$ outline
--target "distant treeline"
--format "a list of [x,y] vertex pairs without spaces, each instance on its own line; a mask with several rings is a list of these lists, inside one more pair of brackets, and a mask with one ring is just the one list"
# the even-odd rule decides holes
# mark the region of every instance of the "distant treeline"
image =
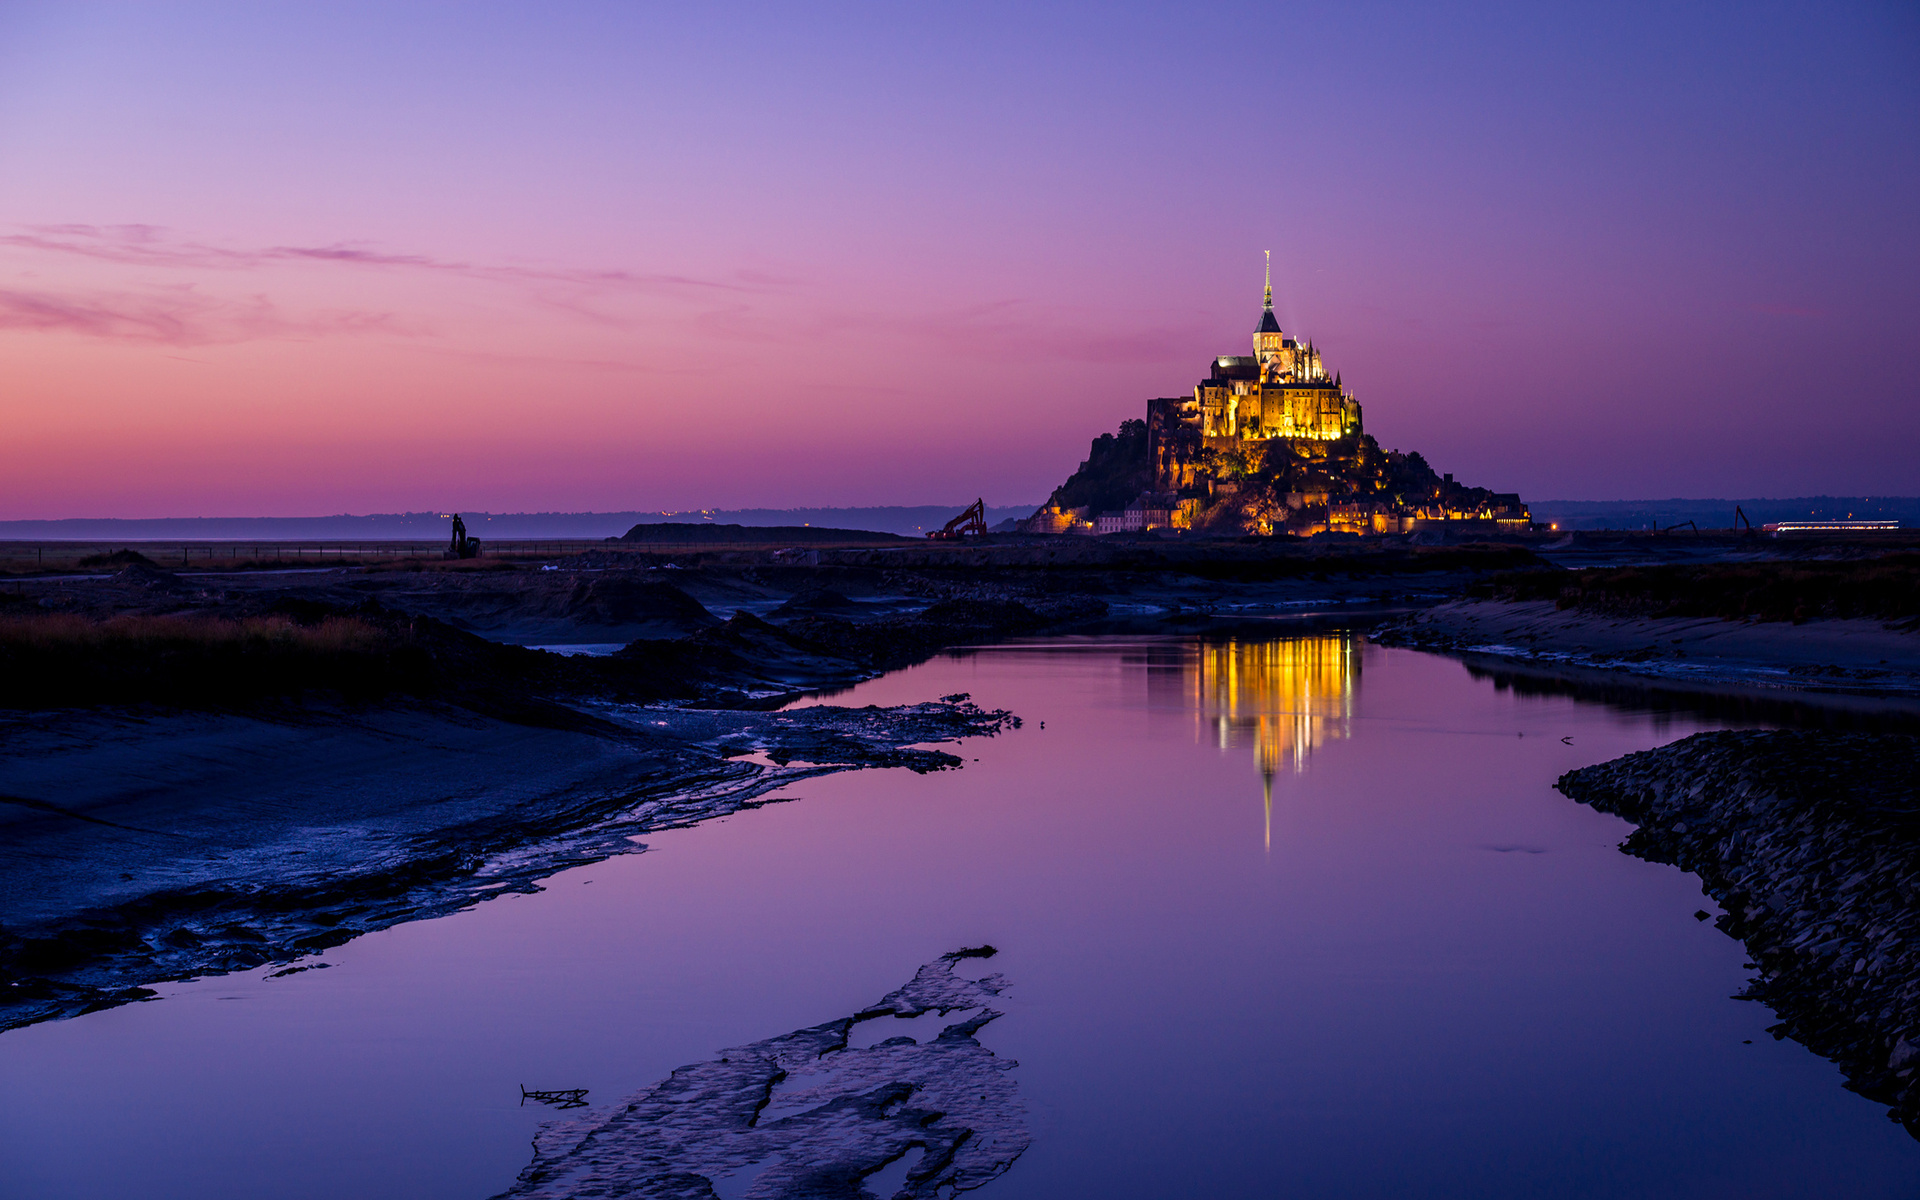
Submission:
[[[43,541],[65,540],[109,542],[207,540],[310,541],[443,540],[449,536],[449,517],[437,512],[305,517],[222,517],[0,521],[0,540]],[[461,509],[470,535],[483,540],[616,538],[640,523],[732,524],[750,526],[816,526],[917,536],[941,527],[972,501],[964,500],[952,505],[771,509],[494,514]],[[1037,505],[987,507],[988,525],[1030,516]]]
[[1700,528],[1733,528],[1736,505],[1756,527],[1767,523],[1791,520],[1897,519],[1909,527],[1920,528],[1920,497],[1850,497],[1818,496],[1780,499],[1687,499],[1596,501],[1543,500],[1529,503],[1534,521],[1557,524],[1562,530],[1624,530],[1661,529],[1692,520]]

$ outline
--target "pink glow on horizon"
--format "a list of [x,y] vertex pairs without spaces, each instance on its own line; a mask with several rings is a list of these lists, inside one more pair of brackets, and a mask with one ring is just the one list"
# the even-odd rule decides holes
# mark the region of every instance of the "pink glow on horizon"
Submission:
[[[589,5],[558,21],[490,7],[469,19],[352,8],[299,15],[194,6],[23,7],[1,15],[0,165],[0,518],[318,513],[462,507],[500,511],[1041,500],[1084,456],[1087,439],[1192,384],[1213,354],[1242,352],[1258,309],[1260,250],[1273,247],[1282,324],[1315,338],[1365,406],[1368,431],[1467,480],[1542,498],[1914,492],[1920,242],[1906,204],[1920,175],[1911,15],[1802,12],[1789,32],[1732,8],[1662,16],[1655,39],[1626,36],[1639,18],[1288,13],[1312,60],[1218,58],[1230,30],[1277,17],[1263,9],[978,15],[796,18],[755,10],[669,18]],[[1181,65],[1218,61],[1235,86]]]

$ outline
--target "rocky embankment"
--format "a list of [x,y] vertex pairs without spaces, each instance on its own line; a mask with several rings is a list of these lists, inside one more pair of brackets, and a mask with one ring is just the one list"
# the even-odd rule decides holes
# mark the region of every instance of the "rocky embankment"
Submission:
[[1557,787],[1575,800],[1621,816],[1640,826],[1621,846],[1627,853],[1695,872],[1724,911],[1718,926],[1745,944],[1759,973],[1745,996],[1763,1001],[1780,1017],[1774,1035],[1792,1038],[1840,1065],[1854,1091],[1891,1106],[1891,1116],[1920,1138],[1920,738],[1898,734],[1750,731],[1709,733],[1564,775]]

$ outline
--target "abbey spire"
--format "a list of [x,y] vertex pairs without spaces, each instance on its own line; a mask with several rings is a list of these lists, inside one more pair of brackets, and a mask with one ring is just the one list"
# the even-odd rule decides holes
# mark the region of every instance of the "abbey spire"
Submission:
[[[1271,251],[1266,251],[1266,271],[1263,313],[1256,330],[1256,335],[1265,334],[1279,335],[1281,330],[1273,311],[1273,291],[1271,283]],[[1262,354],[1256,337],[1256,356]]]

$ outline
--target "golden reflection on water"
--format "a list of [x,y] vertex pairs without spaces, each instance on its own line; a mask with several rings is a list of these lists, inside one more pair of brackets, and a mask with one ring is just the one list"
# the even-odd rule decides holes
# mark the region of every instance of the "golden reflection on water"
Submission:
[[1186,675],[1198,730],[1210,733],[1222,750],[1251,744],[1262,781],[1266,846],[1271,849],[1273,781],[1285,768],[1300,774],[1313,751],[1328,741],[1349,737],[1359,673],[1359,657],[1351,634],[1339,633],[1252,642],[1232,641],[1201,645]]

